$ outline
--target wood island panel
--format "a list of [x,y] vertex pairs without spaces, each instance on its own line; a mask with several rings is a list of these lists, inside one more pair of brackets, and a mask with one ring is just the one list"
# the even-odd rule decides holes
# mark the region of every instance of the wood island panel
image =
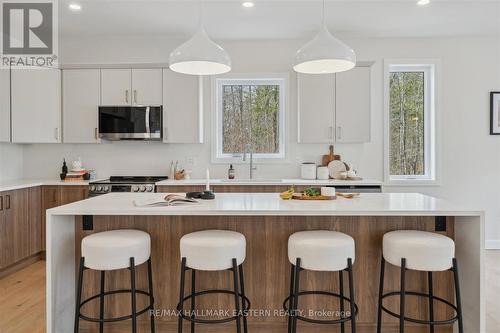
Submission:
[[[350,234],[356,241],[356,258],[354,266],[356,301],[359,307],[358,332],[375,332],[380,262],[383,234],[389,231],[408,229],[434,231],[435,222],[433,217],[354,217],[326,216],[322,217],[278,216],[94,216],[94,231],[81,231],[81,223],[76,224],[76,255],[78,259],[81,239],[90,233],[116,229],[131,228],[147,231],[152,237],[152,255],[156,308],[160,310],[174,310],[178,301],[180,264],[179,241],[182,235],[195,231],[211,229],[226,229],[243,233],[247,240],[247,255],[244,266],[246,292],[251,301],[253,310],[268,310],[273,314],[275,310],[281,310],[283,301],[288,296],[290,267],[287,257],[287,239],[294,232],[305,230],[334,230]],[[337,291],[338,273],[302,271],[301,276],[301,289]],[[286,332],[286,317],[272,315],[249,317],[249,332]],[[197,272],[197,290],[219,288],[227,289],[232,287],[230,271],[222,272]],[[454,295],[451,271],[434,273],[434,295],[453,301]],[[218,309],[232,309],[233,297],[212,295],[197,298],[197,310]],[[308,296],[300,298],[299,309],[338,310],[338,302],[321,296]],[[129,313],[130,305],[129,296],[113,296],[106,300],[106,316],[115,316]],[[106,272],[106,290],[129,288],[129,270]],[[407,297],[407,315],[414,318],[428,319],[428,304],[426,300]],[[407,290],[426,292],[428,287],[425,273],[407,271]],[[84,281],[84,298],[97,293],[99,284],[97,272],[86,270]],[[399,289],[399,269],[386,263],[385,291]],[[157,318],[157,332],[176,332],[177,317],[173,316],[161,316]],[[327,325],[317,325],[299,322],[299,332],[339,332],[339,327]],[[218,325],[197,325],[197,332],[235,332],[233,323]],[[454,312],[435,302],[435,319],[442,320],[453,316]],[[146,264],[137,269],[137,282],[140,289],[147,290]],[[398,332],[397,319],[384,315],[384,332]],[[98,300],[82,308],[85,314],[98,316]],[[111,332],[121,332],[130,327],[129,322],[106,325]],[[428,326],[407,324],[407,332],[428,332]],[[139,318],[140,332],[149,332],[148,318],[144,315]],[[81,321],[82,332],[96,332],[96,324]],[[395,297],[384,303],[393,311],[398,312],[399,298]],[[454,219],[449,217],[445,234],[453,238],[454,232]],[[452,327],[436,327],[435,332],[452,332]],[[190,285],[190,272],[186,279],[186,295]],[[137,306],[142,307],[147,303],[141,296]],[[190,329],[185,321],[185,329]]]

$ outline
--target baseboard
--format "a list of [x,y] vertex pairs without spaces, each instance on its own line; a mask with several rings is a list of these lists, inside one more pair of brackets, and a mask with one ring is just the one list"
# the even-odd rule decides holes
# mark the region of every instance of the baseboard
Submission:
[[500,240],[486,240],[485,243],[485,248],[488,249],[500,249]]
[[7,267],[0,270],[0,278],[2,278],[6,276],[14,273],[40,260],[41,260],[41,253],[40,253],[33,255],[22,260]]

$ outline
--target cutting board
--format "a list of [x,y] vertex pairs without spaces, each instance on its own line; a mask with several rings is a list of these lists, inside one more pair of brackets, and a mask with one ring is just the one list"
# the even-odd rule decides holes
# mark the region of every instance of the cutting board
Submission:
[[322,166],[328,166],[329,163],[334,160],[341,160],[341,156],[339,155],[335,155],[334,152],[334,147],[335,146],[331,145],[329,147],[329,154],[327,155],[323,155],[322,158]]
[[294,193],[292,197],[292,199],[297,200],[335,200],[336,198],[336,196],[321,196],[323,195],[315,196],[308,196],[304,195],[301,193]]

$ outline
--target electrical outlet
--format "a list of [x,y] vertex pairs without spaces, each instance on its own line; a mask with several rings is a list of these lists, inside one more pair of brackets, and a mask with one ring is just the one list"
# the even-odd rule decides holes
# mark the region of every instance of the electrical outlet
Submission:
[[197,162],[197,161],[196,157],[187,157],[186,160],[186,166],[187,166],[191,167],[196,166]]

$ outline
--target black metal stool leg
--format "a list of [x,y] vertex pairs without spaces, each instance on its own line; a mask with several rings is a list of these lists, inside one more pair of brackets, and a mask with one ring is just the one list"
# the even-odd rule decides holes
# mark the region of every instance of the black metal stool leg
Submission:
[[241,312],[240,311],[239,292],[238,281],[238,267],[237,262],[235,258],[234,259],[233,257],[232,262],[233,279],[234,285],[235,301],[236,319],[236,323],[237,333],[241,333],[241,326],[240,317],[239,317]]
[[292,316],[293,302],[294,296],[293,298],[294,290],[294,283],[295,265],[291,265],[290,282],[289,298],[288,307],[288,333],[292,333]]
[[184,257],[183,256],[181,264],[180,281],[179,303],[181,313],[178,314],[178,333],[182,333],[183,325],[183,319],[181,314],[182,314],[183,309],[184,289],[185,278],[186,262],[186,258]]
[[[105,282],[105,271],[101,271],[100,274],[100,320],[103,320],[104,318],[104,302]],[[103,333],[103,330],[104,322],[100,322],[99,325],[99,333]]]
[[404,326],[405,306],[405,283],[406,263],[406,259],[402,257],[401,262],[401,276],[400,307],[400,314],[399,321],[400,327],[399,329],[400,333],[404,333]]
[[293,315],[292,322],[292,333],[296,333],[297,329],[297,317],[296,311],[297,313],[298,304],[300,280],[300,271],[301,259],[297,257],[296,262],[295,268],[294,285],[294,291],[292,314]]
[[[339,284],[340,302],[340,306],[341,318],[342,320],[345,316],[344,309],[344,293],[343,274],[344,270],[340,270],[339,273]],[[345,324],[343,321],[340,325],[341,329],[341,333],[344,333],[345,331]]]
[[[244,309],[246,305],[245,304],[245,299],[246,295],[245,293],[244,276],[243,269],[243,265],[242,263],[239,267],[240,288],[241,289],[242,301],[243,302],[242,309]],[[244,333],[248,333],[247,320],[246,313],[243,313],[243,319],[242,317],[243,323],[243,329]]]
[[84,258],[82,257],[80,258],[79,273],[77,289],[77,295],[75,305],[75,314],[74,329],[74,333],[78,333],[79,331],[79,322],[80,308],[81,300],[82,286],[83,280],[84,262]]
[[[196,273],[194,269],[192,269],[191,272],[191,316],[190,314],[191,319],[194,319],[195,317],[195,302],[196,282]],[[192,321],[191,324],[191,333],[194,333],[195,331],[195,322]]]
[[[433,286],[432,271],[428,271],[428,280],[429,304],[429,321],[434,321],[434,310],[433,305],[434,301],[433,292]],[[434,333],[434,326],[431,322],[429,329],[430,333]]]
[[459,282],[458,267],[457,261],[456,258],[453,258],[453,269],[455,289],[456,305],[457,308],[458,326],[459,333],[464,333],[463,323],[463,319],[461,303],[461,298]]
[[385,260],[383,256],[382,256],[381,260],[379,288],[378,310],[377,329],[377,333],[381,333],[382,317],[382,304],[383,300],[382,297],[384,289],[384,284],[385,264]]
[[349,294],[351,302],[350,301],[351,331],[353,333],[357,332],[356,331],[356,318],[355,320],[356,315],[355,310],[355,298],[354,289],[353,276],[352,263],[352,259],[348,257],[348,267],[349,289]]
[[134,257],[130,257],[130,263],[131,285],[131,299],[132,321],[132,332],[135,333],[137,332],[137,328],[136,301],[136,293],[135,272],[135,262]]
[[155,320],[154,311],[154,299],[153,288],[152,269],[151,258],[149,258],[147,262],[148,266],[148,285],[150,304],[150,323],[151,327],[150,329],[151,333],[155,333]]

